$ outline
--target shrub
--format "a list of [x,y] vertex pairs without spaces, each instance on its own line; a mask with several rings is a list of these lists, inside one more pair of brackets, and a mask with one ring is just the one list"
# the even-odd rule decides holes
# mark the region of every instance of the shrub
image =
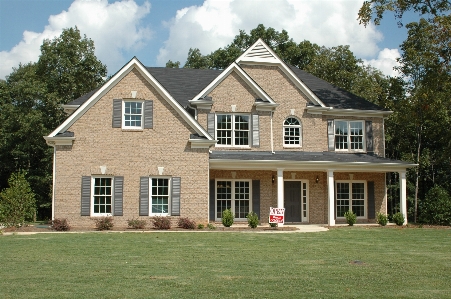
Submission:
[[208,223],[207,226],[207,228],[211,230],[215,230],[216,228],[216,226],[214,224],[210,223]]
[[274,227],[272,228],[277,227],[277,223],[269,223],[270,227]]
[[419,221],[424,223],[442,225],[451,225],[451,198],[448,193],[447,190],[439,186],[435,186],[428,191],[425,199],[421,200],[419,204]]
[[113,221],[113,217],[99,217],[101,218],[97,218],[94,220],[95,222],[96,229],[100,231],[107,230],[111,230],[113,227],[114,226]]
[[134,219],[128,220],[127,221],[128,227],[134,229],[144,229],[147,223],[147,221],[146,220],[142,220],[133,218]]
[[227,209],[223,211],[222,216],[222,224],[225,226],[223,227],[228,227],[232,226],[232,225],[234,221],[234,215],[230,209]]
[[166,230],[171,228],[171,223],[168,217],[156,216],[154,217],[153,218],[153,225],[155,229],[162,230]]
[[396,225],[401,226],[404,224],[404,219],[405,221],[404,215],[400,212],[398,212],[393,215],[393,220]]
[[68,220],[64,218],[62,219],[57,218],[52,221],[52,225],[51,226],[53,230],[60,231],[69,231],[70,229],[70,227],[67,221]]
[[251,211],[246,217],[248,219],[248,223],[249,227],[254,228],[256,228],[259,223],[259,219],[257,214],[255,212]]
[[195,221],[191,220],[188,218],[179,218],[177,223],[178,227],[179,227],[186,229],[195,229]]
[[388,222],[388,218],[387,215],[383,214],[379,212],[377,214],[376,221],[379,225],[384,226],[386,226]]
[[197,228],[199,229],[203,229],[206,227],[204,225],[200,223],[200,224],[197,225]]
[[351,210],[347,210],[349,211],[345,212],[344,217],[346,218],[346,222],[347,222],[349,226],[353,226],[356,222],[357,218],[356,214]]

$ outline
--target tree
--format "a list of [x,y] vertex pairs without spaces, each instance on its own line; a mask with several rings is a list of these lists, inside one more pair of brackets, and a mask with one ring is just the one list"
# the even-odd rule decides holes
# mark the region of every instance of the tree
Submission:
[[1,223],[7,226],[16,226],[23,225],[27,221],[31,221],[35,215],[36,208],[35,203],[34,194],[31,189],[29,184],[25,178],[25,172],[18,172],[12,174],[8,181],[10,187],[5,189],[0,193],[0,223]]
[[180,66],[180,62],[178,61],[174,62],[170,60],[166,63],[166,68],[179,68]]

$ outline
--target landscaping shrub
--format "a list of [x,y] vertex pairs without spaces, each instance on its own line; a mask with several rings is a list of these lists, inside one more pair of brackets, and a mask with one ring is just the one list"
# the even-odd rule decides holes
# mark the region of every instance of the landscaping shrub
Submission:
[[400,212],[398,212],[393,215],[393,220],[396,225],[401,226],[404,224],[404,219],[405,221],[404,215]]
[[128,227],[134,229],[144,229],[147,223],[147,221],[146,220],[142,220],[133,218],[134,219],[128,220],[127,221]]
[[231,227],[234,221],[234,215],[230,209],[227,209],[223,211],[222,216],[222,224],[226,227]]
[[248,223],[249,227],[254,228],[256,228],[259,223],[259,219],[257,214],[255,212],[251,211],[246,217],[248,219]]
[[351,210],[350,210],[346,212],[345,212],[344,216],[346,219],[346,221],[349,226],[353,226],[356,222],[357,218],[356,214]]
[[378,224],[382,226],[386,226],[388,222],[388,218],[387,215],[383,214],[379,212],[378,211],[376,221]]
[[155,229],[162,230],[166,230],[171,228],[171,223],[168,217],[156,216],[154,217],[153,218],[153,225]]
[[277,223],[269,223],[270,227],[274,227],[273,228],[277,227]]
[[215,230],[216,228],[216,226],[214,224],[210,223],[208,223],[207,226],[207,228],[211,230]]
[[51,226],[53,230],[60,231],[69,231],[70,229],[70,227],[67,221],[68,220],[64,218],[62,219],[57,218],[52,221],[52,225]]
[[178,227],[179,227],[186,229],[195,229],[195,221],[191,220],[188,218],[179,218],[177,223]]
[[425,199],[420,201],[419,206],[419,221],[423,223],[442,225],[451,225],[451,198],[448,193],[447,190],[439,186],[435,186],[427,192]]
[[111,230],[113,227],[114,226],[113,221],[113,217],[99,217],[101,218],[97,218],[94,220],[95,222],[96,229],[100,231],[107,230]]
[[203,229],[206,227],[204,225],[200,223],[200,224],[197,225],[197,228],[199,229]]

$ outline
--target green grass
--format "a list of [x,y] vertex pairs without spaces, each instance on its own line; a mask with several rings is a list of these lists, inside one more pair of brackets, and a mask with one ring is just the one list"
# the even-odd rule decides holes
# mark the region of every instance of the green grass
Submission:
[[193,233],[185,232],[113,233],[45,234],[0,236],[0,293],[2,298],[275,298],[449,298],[451,294],[451,229],[391,228],[374,228],[344,227],[321,233],[281,233],[275,234],[213,232]]

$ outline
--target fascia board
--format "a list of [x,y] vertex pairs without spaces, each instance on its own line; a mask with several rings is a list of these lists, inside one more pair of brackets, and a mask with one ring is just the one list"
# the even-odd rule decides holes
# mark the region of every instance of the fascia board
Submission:
[[217,143],[217,140],[209,140],[193,139],[189,139],[189,141],[191,144],[191,148],[209,148]]
[[335,109],[331,107],[327,108],[319,107],[307,107],[307,113],[312,114],[316,114],[332,116],[348,116],[371,117],[378,117],[385,118],[392,114],[394,111],[373,110],[369,110],[347,109]]
[[46,141],[47,144],[51,146],[60,145],[72,145],[74,140],[75,140],[75,137],[55,137],[43,136]]

